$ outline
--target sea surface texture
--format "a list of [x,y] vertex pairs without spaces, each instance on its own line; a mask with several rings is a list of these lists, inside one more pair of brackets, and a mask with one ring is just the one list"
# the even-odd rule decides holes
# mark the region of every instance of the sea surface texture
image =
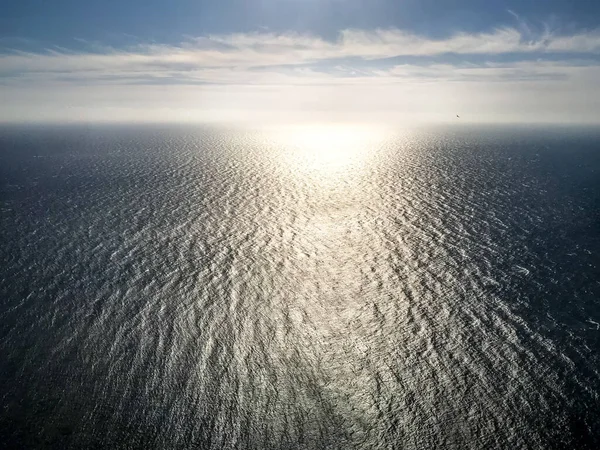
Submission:
[[0,138],[0,448],[111,449],[600,449],[600,132],[582,128],[511,128],[379,129],[333,126],[254,130],[184,126],[115,126],[1,127]]

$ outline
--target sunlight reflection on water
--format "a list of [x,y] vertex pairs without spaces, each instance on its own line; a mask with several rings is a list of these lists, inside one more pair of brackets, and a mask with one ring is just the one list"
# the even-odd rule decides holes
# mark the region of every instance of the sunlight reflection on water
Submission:
[[[0,372],[0,394],[6,406],[0,417],[0,442],[18,443],[15,447],[39,448],[43,439],[58,439],[56,448],[170,448],[239,449],[522,448],[572,448],[585,425],[597,423],[594,403],[599,386],[595,348],[598,292],[593,269],[598,247],[591,208],[598,183],[581,184],[598,164],[597,139],[553,141],[544,135],[525,134],[521,143],[510,131],[504,134],[397,131],[362,125],[290,126],[258,131],[116,129],[39,131],[25,138],[4,137],[5,210],[1,216],[8,276],[0,280],[0,292],[5,299],[0,346],[7,370]],[[586,168],[569,167],[564,148],[586,162]]]
[[281,146],[281,163],[302,176],[308,176],[319,184],[329,185],[348,180],[364,171],[369,162],[374,156],[374,151],[386,137],[386,130],[380,127],[361,125],[356,126],[344,125],[306,125],[283,127],[273,132],[272,136],[275,142]]

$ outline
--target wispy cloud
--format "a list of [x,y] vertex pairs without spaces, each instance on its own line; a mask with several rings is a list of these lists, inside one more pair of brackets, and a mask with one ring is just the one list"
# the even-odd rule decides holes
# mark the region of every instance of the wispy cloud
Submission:
[[336,41],[330,41],[310,35],[261,33],[218,35],[189,39],[177,45],[138,44],[125,50],[98,46],[87,52],[76,52],[62,48],[51,48],[39,53],[16,51],[0,55],[0,74],[4,77],[18,77],[23,74],[42,73],[46,75],[77,74],[84,78],[96,75],[100,77],[111,76],[129,78],[136,76],[169,77],[174,73],[190,75],[193,80],[200,70],[229,68],[233,70],[290,65],[301,65],[352,58],[370,61],[403,56],[431,56],[448,54],[469,55],[529,54],[538,56],[556,53],[600,54],[600,32],[596,30],[567,35],[558,35],[545,31],[534,38],[515,28],[500,28],[489,33],[471,34],[460,33],[445,39],[437,40],[419,36],[395,29],[370,31],[352,30],[342,31]]
[[89,50],[79,51],[55,47],[39,52],[13,50],[0,54],[0,93],[5,101],[0,111],[0,118],[31,114],[54,115],[59,104],[64,114],[81,116],[83,111],[119,116],[114,109],[133,111],[142,116],[152,109],[154,116],[181,117],[173,110],[200,111],[211,116],[256,113],[256,104],[275,112],[282,109],[357,111],[403,111],[408,115],[448,114],[455,107],[478,110],[480,116],[498,117],[505,103],[507,117],[513,117],[517,110],[542,118],[564,105],[571,105],[570,114],[581,118],[600,111],[600,63],[600,30],[591,30],[568,34],[553,33],[548,26],[537,34],[523,24],[516,28],[499,28],[486,33],[471,34],[459,33],[444,39],[433,39],[396,29],[378,30],[344,30],[333,40],[294,33],[277,34],[269,32],[191,37],[176,45],[138,44],[119,49],[102,45],[82,43]]

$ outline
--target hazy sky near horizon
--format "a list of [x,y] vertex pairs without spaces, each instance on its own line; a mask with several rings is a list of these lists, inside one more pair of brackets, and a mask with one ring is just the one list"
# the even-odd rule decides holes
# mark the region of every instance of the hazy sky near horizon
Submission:
[[162,2],[155,0],[120,2],[113,0],[93,3],[70,0],[7,0],[0,18],[0,121],[300,121],[331,120],[371,122],[390,121],[441,122],[454,120],[457,113],[467,122],[529,122],[600,123],[600,2],[580,0],[519,1],[431,0],[185,0]]

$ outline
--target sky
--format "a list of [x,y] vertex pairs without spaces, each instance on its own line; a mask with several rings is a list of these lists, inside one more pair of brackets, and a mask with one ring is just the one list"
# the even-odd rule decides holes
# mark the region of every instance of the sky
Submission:
[[370,122],[449,122],[459,114],[465,122],[498,123],[600,123],[600,2],[596,0],[486,0],[176,0],[169,2],[153,0],[86,2],[79,0],[3,0],[0,15],[0,122],[150,121],[249,122],[349,121]]

